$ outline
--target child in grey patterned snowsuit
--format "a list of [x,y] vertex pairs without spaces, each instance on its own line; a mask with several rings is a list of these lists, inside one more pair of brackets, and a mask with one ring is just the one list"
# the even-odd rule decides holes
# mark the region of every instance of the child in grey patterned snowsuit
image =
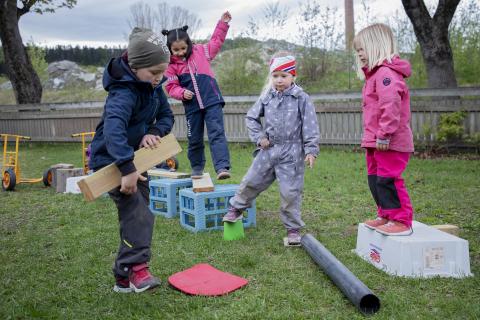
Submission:
[[[304,183],[305,160],[311,168],[319,152],[319,129],[314,106],[308,95],[299,86],[294,83],[295,69],[295,60],[293,56],[283,56],[272,59],[270,67],[270,76],[272,85],[264,93],[246,115],[246,123],[250,138],[257,146],[256,155],[247,173],[244,177],[234,197],[230,199],[229,211],[224,217],[223,222],[234,222],[242,218],[242,210],[250,207],[252,202],[261,192],[265,190],[278,178],[281,200],[280,217],[287,230],[288,239],[290,244],[300,243],[300,235],[299,230],[305,225],[301,218],[301,201]],[[264,116],[264,124],[259,120]]]

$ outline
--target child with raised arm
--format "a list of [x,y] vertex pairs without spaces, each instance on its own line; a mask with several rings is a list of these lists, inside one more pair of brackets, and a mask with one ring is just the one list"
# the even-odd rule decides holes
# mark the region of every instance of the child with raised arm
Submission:
[[400,59],[392,30],[385,24],[374,24],[358,32],[354,39],[354,47],[356,51],[356,59],[359,78],[366,80],[362,91],[363,101],[363,134],[361,146],[366,149],[366,159],[369,187],[377,206],[377,219],[364,221],[366,226],[386,235],[409,235],[413,232],[412,227],[413,211],[410,199],[402,177],[401,176],[407,165],[411,154],[414,150],[412,132],[410,126],[410,102],[409,91],[405,79],[411,75],[411,67],[408,61]]
[[188,156],[192,171],[192,178],[201,178],[205,165],[204,140],[204,126],[206,125],[209,144],[214,167],[217,174],[217,179],[225,179],[230,178],[230,157],[224,129],[223,109],[224,101],[210,64],[222,47],[228,30],[231,16],[227,10],[222,16],[216,27],[210,40],[207,44],[193,44],[187,32],[188,26],[170,30],[163,30],[162,34],[167,35],[167,45],[172,55],[170,60],[170,64],[166,72],[168,79],[166,90],[171,97],[182,101],[185,109],[188,143]]
[[134,151],[142,147],[153,147],[160,143],[160,138],[171,131],[174,121],[174,117],[161,84],[170,56],[168,49],[150,29],[134,28],[130,35],[127,53],[110,61],[104,71],[103,84],[108,93],[101,121],[97,126],[94,138],[91,144],[89,167],[96,171],[114,162],[122,174],[121,186],[110,191],[109,196],[117,206],[120,234],[120,242],[113,269],[113,273],[116,281],[114,291],[123,293],[132,292],[141,292],[158,286],[161,282],[149,272],[148,263],[151,257],[151,244],[154,222],[154,217],[149,209],[149,188],[145,173],[138,172],[133,162]]
[[[269,83],[259,99],[246,115],[246,123],[250,138],[258,147],[255,157],[236,194],[230,200],[229,210],[222,220],[226,222],[234,222],[242,218],[242,210],[250,207],[253,200],[277,179],[279,183],[281,201],[280,214],[281,219],[286,229],[289,244],[298,244],[300,240],[300,230],[304,225],[301,216],[301,205],[304,182],[305,162],[312,168],[319,151],[319,130],[315,108],[307,93],[294,82],[296,74],[296,65],[295,58],[287,53],[279,53],[272,58],[270,65]],[[264,117],[263,126],[261,121]]]

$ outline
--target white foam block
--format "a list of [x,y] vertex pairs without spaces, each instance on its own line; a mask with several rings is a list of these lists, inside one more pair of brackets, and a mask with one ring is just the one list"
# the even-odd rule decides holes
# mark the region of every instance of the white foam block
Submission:
[[361,222],[358,228],[357,243],[355,251],[358,255],[378,268],[392,275],[411,277],[430,277],[435,276],[461,278],[473,275],[470,270],[470,262],[468,241],[436,229],[427,225],[413,221],[413,234],[409,236],[386,236],[368,228]]
[[80,180],[88,176],[85,176],[87,175],[84,176],[70,177],[66,179],[66,189],[65,193],[72,193],[76,194],[81,193],[81,191],[77,183]]

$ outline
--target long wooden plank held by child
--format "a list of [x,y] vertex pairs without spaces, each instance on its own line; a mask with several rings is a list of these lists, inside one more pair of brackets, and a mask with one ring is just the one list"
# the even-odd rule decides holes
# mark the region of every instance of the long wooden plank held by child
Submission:
[[[104,193],[120,185],[121,183],[121,173],[115,164],[111,164],[97,171],[91,175],[79,181],[78,184],[87,201],[92,201]],[[176,155],[182,151],[181,147],[173,134],[169,134],[162,138],[161,137],[161,142],[156,148],[142,148],[135,152],[135,156],[133,162],[138,172],[144,172],[165,160]]]

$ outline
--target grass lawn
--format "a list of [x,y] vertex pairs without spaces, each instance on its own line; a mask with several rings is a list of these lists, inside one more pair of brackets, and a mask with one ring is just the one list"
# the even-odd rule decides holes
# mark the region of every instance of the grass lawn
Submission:
[[[15,192],[0,192],[0,281],[0,319],[48,318],[53,319],[357,319],[364,318],[301,248],[283,248],[282,240],[285,232],[278,216],[279,197],[276,183],[257,199],[257,227],[246,231],[246,239],[225,243],[222,232],[214,232],[194,234],[182,228],[177,219],[156,218],[153,239],[151,269],[164,283],[153,293],[123,295],[112,292],[113,280],[110,269],[119,243],[116,210],[111,199],[102,197],[91,203],[86,203],[81,195],[56,194],[51,188],[45,188],[40,184],[18,184]],[[363,154],[339,149],[324,148],[314,169],[306,171],[303,217],[307,225],[306,231],[311,233],[321,242],[381,299],[381,309],[372,319],[480,319],[480,200],[480,164],[479,160],[437,159],[429,160],[413,159],[405,175],[418,221],[429,224],[455,224],[461,228],[460,236],[469,241],[471,265],[475,277],[463,279],[412,279],[390,276],[362,260],[351,251],[356,245],[355,224],[374,215],[375,208],[367,187]],[[187,296],[167,286],[167,277],[198,263],[208,263],[219,269],[247,278],[250,282],[246,287],[226,296],[214,298]],[[35,144],[23,143],[21,147],[21,163],[25,177],[41,177],[43,170],[58,162],[81,164],[80,144]],[[232,144],[233,179],[225,183],[239,183],[251,161],[251,145]],[[179,155],[180,169],[189,170],[184,152]],[[213,173],[209,159],[208,170]]]

